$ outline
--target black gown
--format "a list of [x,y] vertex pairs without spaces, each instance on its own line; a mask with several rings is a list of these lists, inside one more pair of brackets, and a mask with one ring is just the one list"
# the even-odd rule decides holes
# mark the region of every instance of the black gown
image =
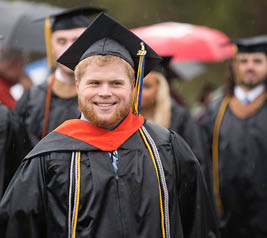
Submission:
[[[35,146],[41,139],[43,127],[45,110],[46,98],[47,91],[48,87],[48,83],[44,81],[44,83],[35,87],[29,89],[24,93],[22,97],[18,102],[16,106],[16,110],[24,122],[27,128],[27,130],[33,146]],[[67,99],[58,97],[57,95],[52,92],[49,117],[47,134],[53,130],[66,120],[70,119],[79,118],[80,114],[78,106],[78,101],[77,96],[72,98]]]
[[171,123],[170,128],[179,134],[188,144],[200,163],[201,168],[205,177],[210,192],[212,191],[211,184],[211,173],[210,169],[211,166],[208,153],[208,147],[206,141],[199,125],[195,122],[190,113],[187,109],[172,100],[171,109]]
[[[220,129],[219,144],[219,171],[220,193],[223,205],[224,214],[221,219],[222,237],[247,237],[260,238],[267,237],[267,227],[266,223],[267,219],[267,151],[267,102],[265,101],[261,108],[252,116],[245,119],[239,119],[233,113],[228,105],[224,115]],[[210,146],[212,142],[212,136],[215,119],[219,109],[222,100],[220,99],[211,104],[203,120],[202,125],[204,130],[208,136]]]
[[30,151],[31,147],[29,139],[27,135],[26,130],[20,119],[15,112],[0,104],[0,200],[6,188],[17,168],[21,162],[24,156]]
[[[138,131],[129,138],[117,149],[119,157],[118,162],[118,173],[114,172],[109,153],[84,142],[57,132],[52,132],[38,144],[24,160],[0,204],[0,231],[1,237],[11,238],[26,237],[47,237],[51,238],[68,237],[69,196],[70,192],[70,174],[72,151],[81,151],[81,184],[76,235],[80,238],[90,237],[101,238],[117,238],[121,237],[138,238],[158,238],[162,237],[159,193],[157,176],[149,153]],[[175,133],[146,121],[145,127],[154,140],[158,149],[166,178],[169,198],[170,233],[172,238],[192,237],[196,238],[219,237],[213,207],[210,201],[198,162],[186,143]]]

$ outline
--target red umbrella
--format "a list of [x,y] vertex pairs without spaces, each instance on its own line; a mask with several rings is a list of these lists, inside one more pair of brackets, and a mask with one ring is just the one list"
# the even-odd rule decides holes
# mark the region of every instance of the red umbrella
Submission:
[[202,26],[172,22],[163,23],[131,29],[136,34],[155,50],[160,56],[174,56],[173,61],[215,62],[218,61],[233,57],[234,51],[234,46],[230,43],[230,39],[223,33],[217,30]]

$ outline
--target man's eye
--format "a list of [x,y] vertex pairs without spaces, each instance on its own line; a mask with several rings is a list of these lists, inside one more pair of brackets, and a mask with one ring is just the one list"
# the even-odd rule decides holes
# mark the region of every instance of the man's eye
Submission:
[[240,62],[239,63],[243,64],[247,63],[247,60],[246,59],[242,59],[238,61]]
[[260,59],[256,59],[255,58],[254,63],[258,64],[262,63],[262,60]]
[[57,42],[57,43],[61,45],[65,45],[66,44],[66,40],[62,39],[58,39]]
[[122,84],[122,83],[118,81],[114,81],[112,84],[115,86],[118,86]]
[[99,82],[95,81],[92,81],[87,83],[90,85],[99,85]]
[[149,89],[153,87],[149,84],[143,84],[143,88],[145,89]]

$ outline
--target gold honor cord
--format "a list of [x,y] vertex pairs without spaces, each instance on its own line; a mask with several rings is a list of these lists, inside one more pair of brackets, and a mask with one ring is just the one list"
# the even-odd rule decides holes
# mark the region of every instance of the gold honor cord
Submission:
[[145,46],[143,42],[140,43],[141,47],[141,50],[138,51],[137,55],[140,56],[139,59],[138,69],[137,76],[135,84],[133,99],[133,111],[134,115],[138,115],[139,113],[139,105],[141,102],[140,95],[140,91],[142,88],[142,81],[143,73],[142,75],[143,68],[144,58],[147,52],[145,49]]
[[212,145],[212,153],[213,173],[213,186],[215,197],[216,202],[218,209],[219,215],[222,216],[223,214],[223,207],[220,195],[219,180],[219,164],[218,160],[219,152],[219,133],[222,120],[228,104],[230,100],[230,96],[227,95],[223,100],[219,109],[219,111],[215,121],[215,124],[213,132]]
[[80,152],[78,152],[77,170],[77,194],[75,208],[75,214],[73,228],[73,236],[71,237],[76,238],[76,232],[78,216],[79,203],[80,193]]
[[157,167],[153,153],[149,144],[141,128],[139,128],[139,131],[147,148],[148,148],[152,161],[155,168],[156,176],[157,174],[157,179],[159,187],[159,191],[160,205],[161,221],[162,233],[162,238],[165,238],[165,234],[164,219],[163,203],[162,200],[162,191],[160,183],[159,175]]
[[51,69],[55,68],[55,60],[53,56],[52,49],[51,34],[52,36],[51,29],[51,24],[50,17],[46,17],[45,24],[45,35],[46,47],[46,51],[48,63],[49,68]]

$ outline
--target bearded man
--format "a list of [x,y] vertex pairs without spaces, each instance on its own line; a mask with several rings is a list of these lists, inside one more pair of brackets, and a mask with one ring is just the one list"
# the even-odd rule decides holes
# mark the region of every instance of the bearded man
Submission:
[[[4,237],[12,238],[19,237],[73,237],[115,238],[124,237],[134,238],[139,237],[174,237],[196,237],[205,238],[218,236],[214,210],[210,201],[198,162],[189,148],[177,134],[145,120],[139,113],[139,101],[135,96],[141,93],[142,74],[146,75],[160,60],[159,56],[133,33],[105,14],[101,14],[57,61],[75,71],[76,85],[82,118],[67,121],[46,137],[27,155],[0,204],[0,234]],[[131,110],[133,96],[136,103]],[[144,68],[144,58],[146,63]],[[135,72],[137,77],[135,82]]]
[[257,36],[259,37],[244,38],[233,41],[237,46],[238,52],[231,65],[226,86],[226,96],[222,99],[212,102],[203,120],[202,126],[208,136],[212,154],[213,167],[214,190],[221,219],[220,223],[222,232],[222,237],[231,238],[247,238],[251,237],[258,238],[267,237],[267,228],[266,224],[267,214],[267,131],[266,123],[267,113],[266,91],[267,78],[267,36]]

